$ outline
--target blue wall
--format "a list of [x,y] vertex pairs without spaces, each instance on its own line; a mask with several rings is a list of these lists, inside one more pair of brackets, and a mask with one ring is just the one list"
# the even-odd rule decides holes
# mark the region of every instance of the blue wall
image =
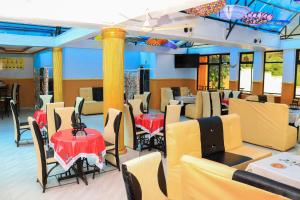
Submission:
[[[63,78],[66,79],[102,79],[103,76],[102,71],[102,49],[72,48],[63,48]],[[148,63],[152,64],[153,60],[153,56],[143,55],[143,59],[141,59],[141,53],[132,51],[125,52],[124,63],[125,70],[130,70],[137,69],[141,64]],[[37,68],[44,67],[48,67],[52,68],[53,63],[52,62],[52,50],[47,50],[38,53],[34,55],[34,67]]]

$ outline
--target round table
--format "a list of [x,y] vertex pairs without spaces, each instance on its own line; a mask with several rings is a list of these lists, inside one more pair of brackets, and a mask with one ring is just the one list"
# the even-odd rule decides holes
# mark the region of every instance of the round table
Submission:
[[85,158],[93,158],[96,160],[96,164],[100,169],[103,168],[103,163],[106,152],[105,142],[101,132],[94,129],[86,128],[85,131],[88,135],[84,135],[73,136],[72,129],[68,129],[56,132],[50,139],[50,145],[54,150],[54,156],[61,166],[67,171],[76,162],[80,177],[87,185],[87,181],[84,174],[82,167],[82,160]]
[[45,111],[43,110],[36,110],[34,113],[33,117],[34,117],[36,121],[40,128],[41,129],[47,125],[47,115]]
[[150,134],[150,136],[153,136],[161,131],[164,127],[164,114],[158,113],[160,114],[143,114],[135,117],[136,128],[137,127],[138,127]]

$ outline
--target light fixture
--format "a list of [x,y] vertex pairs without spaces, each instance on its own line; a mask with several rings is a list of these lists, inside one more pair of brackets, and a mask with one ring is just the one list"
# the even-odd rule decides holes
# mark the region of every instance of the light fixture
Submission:
[[241,20],[246,24],[251,25],[256,25],[265,24],[273,19],[273,15],[269,13],[263,12],[249,12],[248,14],[244,16]]
[[226,5],[226,1],[224,0],[217,0],[217,1],[209,3],[199,6],[187,9],[186,11],[189,15],[190,14],[198,16],[202,16],[203,17],[208,16],[212,14],[217,13]]
[[226,5],[222,10],[221,8],[220,14],[220,18],[224,19],[233,20],[237,20],[243,18],[246,14],[250,12],[250,8],[245,6],[235,5]]

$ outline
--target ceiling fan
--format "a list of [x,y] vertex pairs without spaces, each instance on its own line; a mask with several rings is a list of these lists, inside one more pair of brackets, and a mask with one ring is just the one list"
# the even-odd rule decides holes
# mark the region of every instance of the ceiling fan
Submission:
[[158,18],[152,17],[148,10],[146,10],[145,16],[145,20],[135,19],[131,19],[126,16],[122,14],[121,15],[127,19],[129,21],[138,23],[138,25],[135,24],[130,26],[139,28],[146,32],[161,31],[187,29],[191,31],[195,24],[187,23],[170,25],[166,25],[174,22],[178,22],[183,20],[187,20],[196,17],[188,15],[183,17],[172,18],[171,19],[169,15],[164,15]]

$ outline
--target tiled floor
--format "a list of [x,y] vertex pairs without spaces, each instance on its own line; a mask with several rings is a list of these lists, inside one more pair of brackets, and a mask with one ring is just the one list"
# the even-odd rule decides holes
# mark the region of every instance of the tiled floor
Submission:
[[[81,181],[80,184],[71,184],[59,187],[49,189],[43,194],[40,185],[36,181],[36,156],[33,144],[29,144],[21,145],[18,149],[13,141],[13,124],[12,119],[7,117],[2,120],[0,118],[0,156],[1,160],[0,169],[0,200],[53,200],[57,199],[62,200],[73,200],[77,199],[84,200],[88,199],[89,200],[118,200],[127,199],[121,173],[116,170],[99,175],[94,180],[88,175],[89,186],[85,186]],[[103,119],[102,115],[96,115],[94,116],[83,116],[83,122],[87,124],[87,126],[98,130],[103,131]],[[27,116],[32,116],[34,111],[26,110],[22,110],[21,115],[21,121],[26,120]],[[57,184],[54,178],[50,180],[50,185]],[[31,139],[31,132],[26,133],[26,138]],[[299,144],[297,147],[291,150],[292,153],[299,149]],[[149,152],[144,150],[142,154],[148,153]],[[180,120],[186,120],[183,116]],[[273,153],[278,153],[277,151],[273,151]]]

